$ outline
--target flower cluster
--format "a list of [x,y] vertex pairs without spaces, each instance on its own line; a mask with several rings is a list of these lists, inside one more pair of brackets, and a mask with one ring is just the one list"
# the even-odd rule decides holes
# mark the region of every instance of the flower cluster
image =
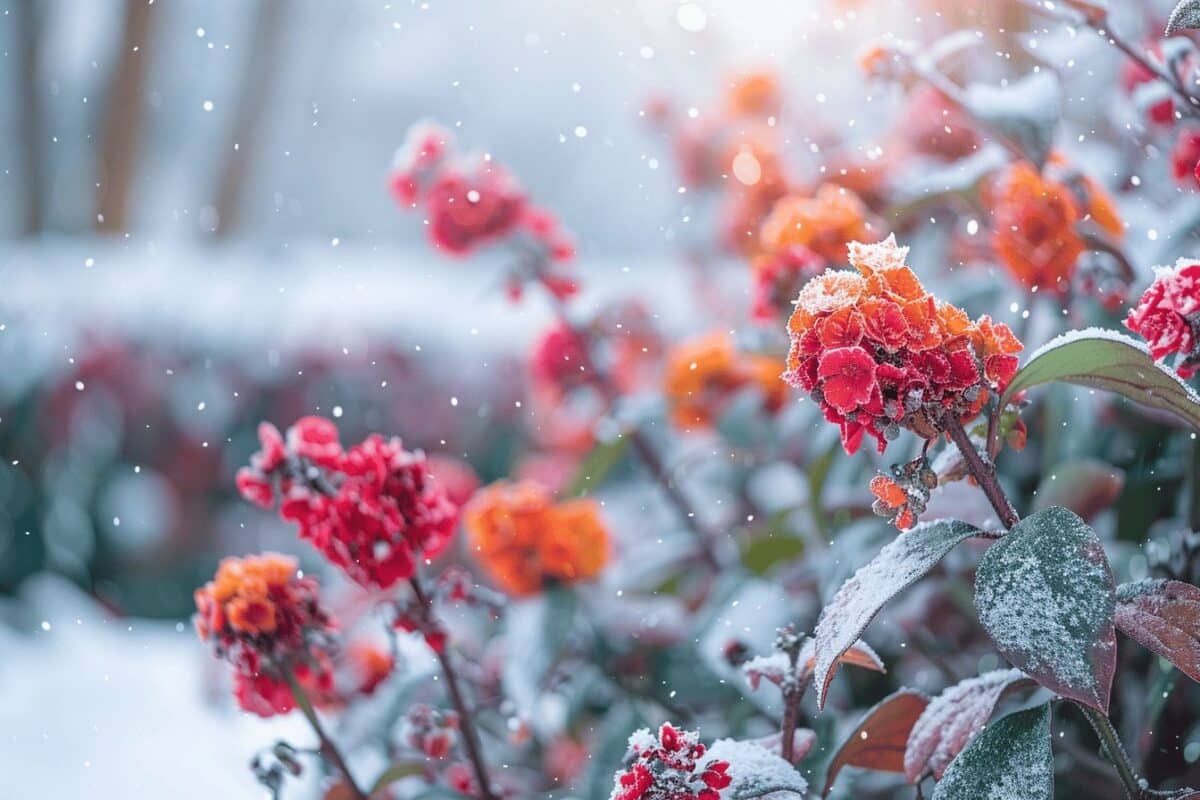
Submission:
[[821,273],[826,265],[823,259],[811,250],[801,245],[789,245],[769,254],[763,254],[753,260],[752,315],[760,321],[773,321],[781,318],[791,311],[791,303],[803,285],[810,279]]
[[903,426],[928,439],[939,435],[945,414],[968,420],[981,410],[991,391],[1002,391],[1015,372],[1021,344],[1005,324],[994,322],[986,314],[973,323],[964,311],[929,294],[905,262],[908,248],[900,248],[892,237],[876,245],[850,244],[850,260],[859,272],[829,270],[808,283],[800,293],[788,324],[791,340],[785,381],[812,394],[828,420],[840,425],[843,448],[849,453],[856,452],[865,433],[876,438],[880,453]]
[[1127,316],[1125,326],[1147,340],[1152,358],[1160,359],[1171,354],[1178,354],[1182,357],[1176,365],[1177,374],[1186,379],[1192,377],[1200,367],[1200,288],[1200,262],[1181,259],[1173,269],[1159,271],[1154,281]]
[[847,244],[853,241],[868,241],[878,238],[878,231],[865,204],[855,193],[839,185],[828,183],[821,185],[813,196],[788,195],[778,200],[762,224],[760,234],[760,243],[764,251],[772,253],[797,245],[807,248],[829,263],[844,265],[847,261]]
[[874,514],[888,518],[898,529],[904,530],[912,527],[926,508],[931,492],[938,484],[938,477],[929,464],[926,458],[922,456],[910,462],[892,467],[892,476],[878,474],[870,481],[870,490],[876,499],[873,505]]
[[629,739],[632,762],[628,768],[617,773],[610,800],[720,800],[720,790],[731,785],[732,779],[728,774],[730,763],[710,758],[705,759],[706,748],[699,740],[699,733],[678,730],[669,723],[663,723],[656,735],[648,729],[639,729]]
[[457,712],[437,710],[428,705],[419,703],[410,707],[404,718],[402,729],[402,735],[409,746],[431,759],[443,759],[447,757],[457,742],[460,725],[460,720]]
[[295,559],[275,554],[223,559],[213,580],[196,590],[194,626],[200,638],[213,644],[215,652],[234,666],[234,692],[240,707],[264,717],[288,712],[296,706],[286,671],[290,671],[304,687],[320,692],[332,691],[333,679],[326,641],[336,626],[333,619],[320,605],[316,580],[299,575]]
[[1071,288],[1077,260],[1087,248],[1078,226],[1084,219],[1095,224],[1101,231],[1119,240],[1124,228],[1110,198],[1093,182],[1079,176],[1058,178],[1053,160],[1043,175],[1029,162],[1017,162],[1009,166],[989,184],[986,194],[992,217],[992,244],[1001,261],[1018,282],[1032,291],[1049,291],[1060,297],[1065,296]]
[[671,409],[672,420],[681,428],[709,427],[718,419],[736,393],[747,387],[755,387],[762,393],[764,407],[771,412],[778,411],[784,403],[786,388],[778,378],[783,365],[772,357],[756,354],[740,354],[727,333],[719,331],[679,344],[668,354],[664,384],[664,392]]
[[419,561],[435,558],[447,547],[455,529],[458,511],[431,474],[422,453],[406,451],[398,438],[386,439],[376,433],[349,449],[342,448],[335,425],[328,419],[313,416],[302,418],[282,437],[274,426],[264,423],[259,429],[261,449],[237,475],[237,485],[245,498],[270,509],[279,497],[281,517],[299,525],[300,535],[361,586],[385,588],[412,577]]
[[499,482],[480,491],[464,509],[464,523],[471,549],[498,585],[508,593],[519,596],[533,594],[550,585],[575,583],[595,577],[609,559],[609,536],[595,501],[584,499],[555,503],[547,489],[531,480],[517,483]]
[[421,207],[426,214],[430,238],[436,247],[455,255],[465,255],[484,245],[521,232],[552,262],[570,261],[574,254],[574,246],[552,214],[532,205],[513,176],[488,156],[455,154],[453,135],[442,127],[429,123],[420,123],[412,127],[394,159],[390,183],[393,196],[403,208]]

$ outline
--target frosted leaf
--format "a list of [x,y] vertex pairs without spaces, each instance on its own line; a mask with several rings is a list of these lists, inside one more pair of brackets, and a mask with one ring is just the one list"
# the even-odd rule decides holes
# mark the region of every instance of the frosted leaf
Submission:
[[1200,28],[1200,0],[1181,0],[1170,15],[1165,30],[1165,35],[1169,36],[1179,31]]
[[814,674],[818,696],[818,706],[823,707],[828,687],[838,660],[860,637],[862,633],[886,603],[928,572],[950,550],[961,541],[978,533],[978,529],[965,523],[951,520],[937,520],[916,526],[887,544],[873,560],[858,570],[839,590],[823,611],[816,627],[814,639]]
[[1050,725],[1051,713],[1049,703],[1036,708],[1012,714],[992,723],[953,761],[934,791],[933,800],[1052,800],[1054,780]]
[[704,757],[728,762],[730,766],[727,773],[732,779],[731,785],[720,791],[720,800],[750,800],[757,797],[766,800],[786,800],[797,797],[803,797],[807,789],[807,782],[795,768],[778,755],[756,743],[726,739],[714,741]]
[[1179,581],[1150,579],[1122,585],[1117,589],[1115,624],[1123,633],[1170,662],[1194,681],[1200,682],[1200,588]]
[[969,740],[983,729],[999,701],[1008,690],[1024,685],[1035,685],[1033,681],[1016,668],[994,671],[963,681],[948,689],[931,701],[913,727],[904,754],[904,770],[907,781],[915,784],[929,771],[940,781],[949,764],[967,744]]
[[1155,362],[1144,344],[1116,331],[1097,328],[1089,328],[1066,333],[1053,339],[1032,354],[1010,383],[1002,399],[1002,405],[1007,404],[1019,391],[1050,382],[1057,381],[1112,391],[1144,405],[1169,412],[1193,427],[1200,428],[1200,396],[1171,370]]
[[1061,91],[1057,78],[1047,69],[1025,76],[1002,87],[979,84],[971,84],[964,92],[964,104],[973,116],[1001,134],[1039,167],[1044,164],[1053,144],[1054,134],[1061,115]]
[[849,262],[857,267],[865,268],[872,271],[886,271],[905,267],[909,248],[905,246],[898,246],[894,232],[884,240],[874,243],[865,243],[854,241],[847,243]]
[[929,699],[922,693],[913,689],[900,689],[869,710],[839,748],[830,763],[822,796],[828,796],[841,769],[846,766],[855,766],[873,770],[900,773],[904,771],[905,748],[914,725],[928,705]]
[[791,671],[791,663],[787,654],[778,650],[767,655],[755,657],[746,662],[742,667],[752,690],[758,690],[761,680],[765,679],[781,687]]
[[1050,507],[1025,518],[986,551],[976,574],[975,603],[982,624],[1003,656],[1048,689],[1106,713],[1117,653],[1113,626],[1115,589],[1110,567],[1098,537],[1077,515],[1062,507]]

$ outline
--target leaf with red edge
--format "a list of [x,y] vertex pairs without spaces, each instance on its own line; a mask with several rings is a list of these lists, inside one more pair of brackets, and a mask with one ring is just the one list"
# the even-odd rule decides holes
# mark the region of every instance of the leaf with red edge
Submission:
[[1153,652],[1169,661],[1192,680],[1200,682],[1200,588],[1178,581],[1149,579],[1118,586],[1115,622],[1118,629]]
[[866,713],[862,720],[835,754],[829,766],[822,797],[827,796],[842,768],[846,766],[854,766],[879,771],[903,773],[905,748],[914,725],[930,701],[922,692],[911,689],[901,689],[886,698]]
[[1016,668],[989,672],[975,678],[965,680],[946,690],[931,701],[913,727],[907,743],[904,759],[904,769],[907,781],[915,784],[925,775],[931,772],[939,781],[950,763],[967,744],[985,725],[1004,694],[1017,687],[1036,685],[1033,680]]
[[1043,685],[1062,696],[1107,713],[1116,658],[1114,624],[1115,588],[1111,569],[1098,536],[1083,520],[1067,509],[1056,505],[1023,518],[1004,536],[987,549],[976,573],[975,603],[982,624],[1004,658]]
[[[881,673],[887,673],[886,668],[878,654],[865,642],[860,639],[839,656],[832,668],[831,675],[836,673],[839,666],[845,664]],[[800,653],[798,659],[804,666],[801,672],[801,681],[807,680],[811,676],[816,664],[815,655],[815,641],[812,637],[805,641]]]
[[874,559],[855,573],[838,591],[822,612],[814,633],[814,674],[817,692],[818,707],[822,708],[839,659],[855,643],[872,620],[890,600],[930,571],[956,544],[981,532],[977,528],[957,520],[939,520],[915,526],[887,544]]

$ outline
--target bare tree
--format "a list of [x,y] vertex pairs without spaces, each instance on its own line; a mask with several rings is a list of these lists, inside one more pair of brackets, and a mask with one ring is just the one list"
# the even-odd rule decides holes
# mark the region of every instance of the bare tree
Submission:
[[18,88],[16,99],[19,105],[17,116],[21,128],[22,168],[24,203],[19,229],[23,235],[37,234],[44,227],[45,219],[42,108],[39,80],[39,64],[41,48],[42,11],[41,4],[32,0],[15,3],[11,10],[15,12],[17,37]]
[[97,202],[97,230],[118,232],[126,229],[130,193],[136,165],[145,69],[148,57],[149,34],[155,7],[153,0],[126,0],[122,39],[116,67],[108,91],[102,124],[99,170],[100,180]]
[[270,93],[278,74],[285,6],[284,0],[260,0],[250,40],[249,52],[243,69],[242,90],[238,99],[229,142],[224,152],[224,162],[220,173],[215,205],[216,223],[213,233],[218,240],[228,237],[240,222],[247,174]]

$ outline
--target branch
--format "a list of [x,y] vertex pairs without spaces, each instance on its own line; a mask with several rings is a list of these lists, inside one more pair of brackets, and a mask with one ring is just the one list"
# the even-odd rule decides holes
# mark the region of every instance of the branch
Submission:
[[318,738],[320,755],[340,773],[354,800],[368,800],[368,796],[356,783],[341,752],[325,731],[307,695],[290,666],[276,663],[276,665],[287,681],[297,705],[301,710]]
[[983,457],[971,441],[956,414],[951,410],[942,417],[942,428],[955,444],[966,462],[968,469],[977,482],[994,509],[1005,528],[1010,529],[1019,521],[1019,516],[1005,494],[1000,484],[992,461]]

